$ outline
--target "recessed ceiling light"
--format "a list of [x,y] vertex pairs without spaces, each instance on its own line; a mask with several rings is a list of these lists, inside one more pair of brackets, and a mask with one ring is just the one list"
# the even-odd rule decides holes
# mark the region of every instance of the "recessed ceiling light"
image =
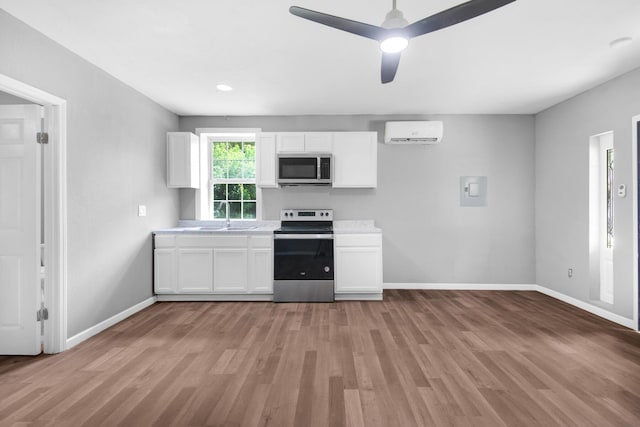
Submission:
[[615,49],[627,46],[632,43],[632,38],[630,37],[622,37],[612,41],[609,43],[610,47]]
[[222,91],[230,91],[234,89],[229,85],[225,84],[224,84],[218,84],[216,87],[217,90]]

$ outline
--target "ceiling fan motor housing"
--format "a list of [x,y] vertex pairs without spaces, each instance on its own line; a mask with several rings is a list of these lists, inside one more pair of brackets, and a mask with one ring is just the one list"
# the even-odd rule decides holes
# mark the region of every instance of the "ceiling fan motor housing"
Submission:
[[399,10],[394,8],[390,11],[387,14],[384,21],[381,25],[382,28],[388,29],[403,28],[408,25],[408,21],[404,18],[403,13]]

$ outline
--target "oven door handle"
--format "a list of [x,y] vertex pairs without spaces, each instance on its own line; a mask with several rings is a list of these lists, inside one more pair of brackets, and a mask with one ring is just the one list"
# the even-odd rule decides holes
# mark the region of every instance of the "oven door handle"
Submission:
[[274,234],[274,239],[295,239],[314,240],[318,239],[331,240],[334,238],[334,234]]

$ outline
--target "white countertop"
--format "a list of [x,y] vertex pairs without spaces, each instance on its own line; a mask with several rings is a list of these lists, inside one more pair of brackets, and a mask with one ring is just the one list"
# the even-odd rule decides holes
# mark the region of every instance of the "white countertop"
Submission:
[[[260,234],[272,234],[274,230],[280,227],[280,221],[232,221],[230,230],[226,228],[225,221],[212,221],[180,220],[177,227],[154,230],[153,234],[243,234],[247,235]],[[373,220],[339,220],[333,222],[334,234],[346,234],[379,233],[383,231],[379,228],[375,227]]]
[[375,227],[374,220],[342,220],[340,221],[334,221],[333,226],[334,234],[348,234],[371,233],[380,233],[383,231],[379,228]]

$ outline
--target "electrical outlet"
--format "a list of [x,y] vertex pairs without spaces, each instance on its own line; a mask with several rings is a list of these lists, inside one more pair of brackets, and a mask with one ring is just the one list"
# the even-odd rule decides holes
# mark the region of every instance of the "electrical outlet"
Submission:
[[147,215],[146,205],[138,205],[138,215],[139,217],[143,217]]
[[572,268],[568,268],[568,277],[571,278],[573,277],[573,270]]

